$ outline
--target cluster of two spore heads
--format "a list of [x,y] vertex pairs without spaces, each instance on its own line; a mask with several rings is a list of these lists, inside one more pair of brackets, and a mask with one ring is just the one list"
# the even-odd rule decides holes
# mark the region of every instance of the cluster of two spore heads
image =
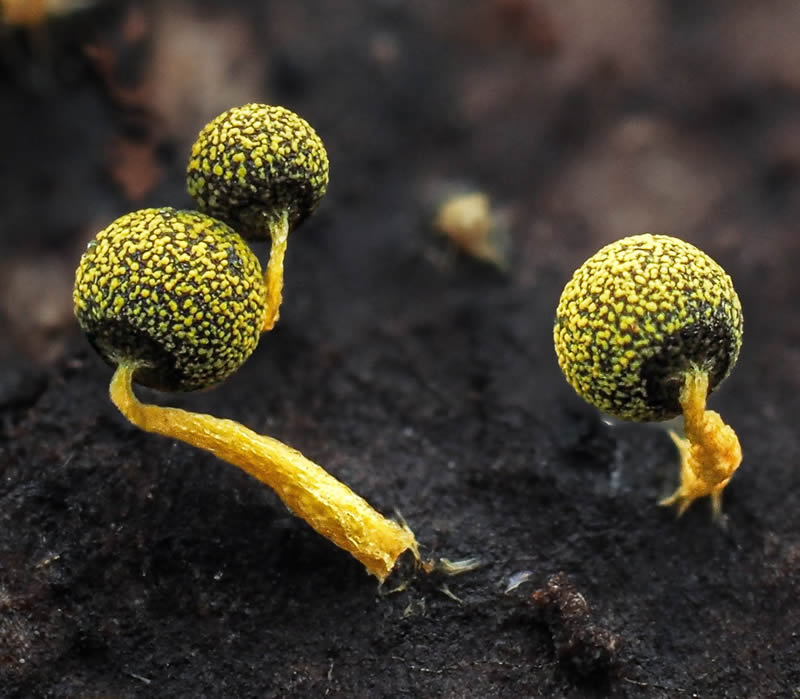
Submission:
[[[407,527],[384,517],[358,495],[294,449],[232,421],[183,410],[139,402],[132,390],[133,382],[165,391],[190,391],[218,384],[238,369],[256,348],[261,334],[276,324],[282,299],[284,257],[290,232],[312,214],[327,190],[329,166],[323,142],[308,122],[284,107],[250,103],[224,112],[203,128],[193,146],[187,169],[187,186],[198,210],[146,209],[123,215],[97,234],[80,261],[73,291],[76,319],[92,345],[115,370],[110,387],[111,399],[127,419],[142,429],[192,444],[236,465],[275,490],[291,511],[307,521],[314,529],[357,558],[369,572],[383,581],[406,550],[418,557],[415,537]],[[246,240],[270,240],[270,256],[265,271]]]
[[[178,210],[168,207],[140,210],[121,216],[98,234],[83,257],[76,274],[74,303],[77,321],[101,356],[114,366],[126,363],[136,367],[132,378],[138,383],[167,391],[190,391],[218,383],[237,370],[254,349],[263,330],[271,328],[277,319],[282,294],[283,260],[289,233],[315,210],[328,185],[328,159],[322,141],[305,120],[282,106],[251,104],[226,111],[204,127],[193,146],[187,169],[187,186],[198,210]],[[246,240],[271,240],[272,246],[266,275]]]

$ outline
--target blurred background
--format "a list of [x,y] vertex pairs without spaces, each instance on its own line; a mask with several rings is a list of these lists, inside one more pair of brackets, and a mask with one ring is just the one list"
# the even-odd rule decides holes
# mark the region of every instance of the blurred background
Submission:
[[800,5],[793,0],[710,0],[699,4],[688,0],[500,0],[248,1],[2,0],[0,33],[0,313],[7,332],[0,335],[0,359],[22,352],[37,363],[58,357],[73,328],[70,293],[74,268],[83,247],[96,231],[127,210],[154,205],[190,206],[182,176],[191,142],[204,122],[232,105],[256,101],[286,104],[308,119],[325,139],[332,162],[332,184],[321,214],[309,227],[309,236],[321,236],[332,218],[350,232],[337,232],[342,250],[367,246],[380,229],[398,246],[426,247],[430,201],[449,186],[481,189],[504,215],[512,237],[511,279],[519,285],[533,284],[540,270],[561,263],[570,270],[604,241],[643,231],[666,232],[692,240],[733,269],[744,255],[749,272],[757,271],[762,303],[797,290],[789,275],[777,273],[789,254],[798,259],[794,228],[800,202]]

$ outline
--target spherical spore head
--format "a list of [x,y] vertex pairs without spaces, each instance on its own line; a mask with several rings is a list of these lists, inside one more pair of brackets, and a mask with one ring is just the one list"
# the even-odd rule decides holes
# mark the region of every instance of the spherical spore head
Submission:
[[623,238],[601,249],[577,270],[562,292],[556,315],[554,337],[557,359],[568,381],[580,396],[601,410],[623,419],[638,421],[665,420],[680,414],[679,397],[686,371],[695,366],[709,373],[709,392],[717,387],[727,376],[737,360],[742,341],[743,319],[741,305],[729,276],[715,261],[691,244],[670,236],[646,234]]
[[323,143],[312,127],[295,113],[283,107],[252,103],[223,112],[203,128],[193,146],[187,170],[187,189],[200,210],[226,222],[246,238],[269,239],[269,225],[286,213],[290,230],[294,229],[315,210],[327,189],[329,174],[329,163]]
[[133,378],[137,383],[166,391],[191,391],[218,383],[237,369],[256,348],[265,316],[265,288],[260,263],[243,239],[225,223],[198,212],[162,208],[141,210],[124,215],[97,234],[82,257],[77,270],[73,294],[74,310],[78,323],[95,349],[112,366],[128,360],[140,365]]

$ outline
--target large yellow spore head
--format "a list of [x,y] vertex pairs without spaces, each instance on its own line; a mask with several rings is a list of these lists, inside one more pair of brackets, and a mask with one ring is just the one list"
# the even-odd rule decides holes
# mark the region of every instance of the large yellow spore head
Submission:
[[122,216],[103,229],[90,244],[77,269],[73,294],[74,308],[79,325],[100,355],[113,366],[126,362],[138,365],[133,378],[140,384],[167,391],[188,391],[206,387],[223,380],[240,366],[256,348],[265,316],[265,286],[259,261],[241,237],[226,224],[199,212],[163,208],[139,210]]
[[603,411],[626,420],[645,421],[669,419],[682,413],[679,398],[686,373],[693,367],[709,373],[709,392],[719,386],[733,368],[741,347],[743,323],[741,304],[728,274],[710,257],[691,244],[671,236],[646,234],[623,238],[601,249],[578,268],[562,293],[556,314],[554,337],[557,359],[569,383],[584,399]]

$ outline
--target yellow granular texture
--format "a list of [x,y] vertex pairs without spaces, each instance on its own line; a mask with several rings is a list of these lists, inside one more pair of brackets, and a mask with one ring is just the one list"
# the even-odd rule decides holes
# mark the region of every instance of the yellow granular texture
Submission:
[[138,383],[167,391],[190,391],[217,383],[236,370],[256,348],[265,316],[265,286],[259,261],[241,237],[226,224],[198,212],[162,208],[141,210],[122,216],[98,234],[82,257],[76,275],[73,297],[75,314],[81,328],[102,357],[113,366],[127,359],[143,364],[134,377]]
[[253,103],[228,110],[204,127],[193,146],[187,170],[187,188],[200,210],[226,222],[246,237],[257,239],[270,238],[269,226],[287,212],[290,231],[313,212],[326,192],[329,176],[329,165],[326,151],[320,138],[306,121],[287,108]]
[[743,321],[741,305],[729,276],[716,262],[691,244],[670,236],[646,234],[624,238],[601,249],[578,269],[562,292],[556,315],[554,338],[557,359],[569,383],[583,398],[601,410],[624,419],[642,421],[667,419],[680,414],[679,396],[686,370],[695,366],[709,373],[709,391],[717,387],[734,367],[741,346]]

